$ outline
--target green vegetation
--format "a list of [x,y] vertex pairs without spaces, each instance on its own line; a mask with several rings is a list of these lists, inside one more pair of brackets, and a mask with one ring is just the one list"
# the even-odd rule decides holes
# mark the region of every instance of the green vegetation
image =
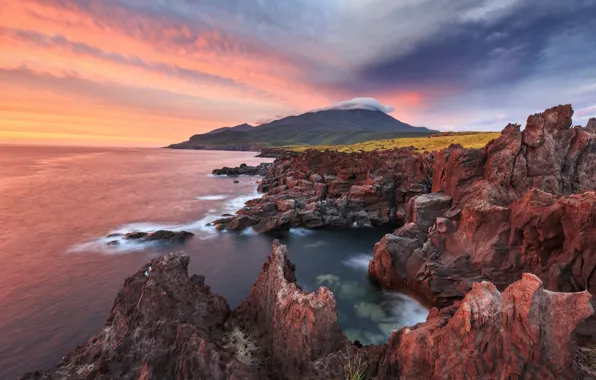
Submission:
[[443,134],[424,137],[406,137],[391,139],[370,141],[349,145],[307,145],[291,146],[285,147],[289,150],[296,151],[304,151],[309,149],[326,150],[335,150],[341,152],[351,152],[385,150],[414,146],[418,152],[429,151],[438,151],[446,148],[453,144],[459,144],[467,148],[482,148],[490,141],[501,135],[497,132],[452,132]]
[[364,380],[367,367],[367,365],[360,355],[358,354],[354,357],[348,357],[344,366],[344,374],[345,380]]

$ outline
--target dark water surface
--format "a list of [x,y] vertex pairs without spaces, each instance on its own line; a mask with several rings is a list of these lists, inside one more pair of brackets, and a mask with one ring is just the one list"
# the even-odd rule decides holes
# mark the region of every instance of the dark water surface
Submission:
[[[258,235],[251,230],[240,233],[218,232],[204,225],[224,213],[237,211],[246,200],[256,197],[256,177],[239,177],[236,185],[231,178],[209,176],[212,168],[238,165],[243,162],[254,165],[271,159],[254,158],[254,153],[168,150],[55,147],[21,147],[0,145],[0,379],[11,379],[27,371],[51,367],[66,353],[98,331],[105,321],[114,299],[124,280],[151,259],[173,250],[184,250],[191,255],[190,273],[204,274],[213,291],[226,297],[231,307],[237,306],[248,293],[271,249],[271,240],[278,238],[289,247],[291,260],[296,264],[298,281],[305,289],[312,290],[321,285],[330,287],[336,295],[341,326],[349,337],[367,343],[383,343],[394,329],[425,320],[427,311],[415,301],[403,295],[383,292],[370,284],[366,275],[366,268],[375,242],[383,236],[383,230],[357,229],[325,231],[294,230],[278,235]],[[183,245],[169,247],[129,243],[108,247],[103,237],[112,232],[138,230],[152,231],[158,228],[193,231],[196,236]]]

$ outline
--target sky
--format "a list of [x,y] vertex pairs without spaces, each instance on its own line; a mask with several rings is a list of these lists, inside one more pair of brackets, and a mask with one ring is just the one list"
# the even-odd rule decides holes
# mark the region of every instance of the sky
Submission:
[[0,143],[17,143],[132,146],[163,146],[215,128],[245,123],[256,124],[337,104],[351,106],[350,98],[374,98],[383,110],[405,123],[442,130],[502,130],[508,122],[524,123],[527,116],[555,105],[571,103],[575,108],[574,124],[584,124],[596,111],[596,0],[153,0],[3,0],[0,4]]

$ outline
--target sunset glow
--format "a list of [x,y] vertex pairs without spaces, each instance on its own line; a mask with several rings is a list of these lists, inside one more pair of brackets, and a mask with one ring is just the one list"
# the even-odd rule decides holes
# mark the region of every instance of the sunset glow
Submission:
[[[507,39],[476,56],[476,67],[457,66],[459,61],[437,56],[436,65],[421,53],[426,45],[432,54],[438,36],[449,37],[450,33],[430,28],[416,35],[396,27],[386,29],[386,36],[377,37],[381,28],[396,22],[406,28],[405,17],[419,15],[414,6],[392,6],[403,13],[399,21],[379,17],[382,0],[370,1],[370,9],[353,0],[342,3],[326,0],[319,3],[300,1],[284,6],[260,0],[244,11],[227,1],[210,4],[180,1],[166,2],[123,0],[6,0],[0,7],[0,143],[30,143],[161,146],[219,127],[262,121],[299,113],[356,97],[372,97],[394,108],[393,116],[407,123],[439,129],[500,129],[509,121],[521,121],[520,116],[559,103],[572,103],[588,117],[593,115],[594,103],[571,82],[582,79],[584,86],[596,83],[596,74],[585,54],[593,40],[577,38],[583,45],[565,45],[563,28],[544,37],[538,50],[533,51],[521,41],[518,47]],[[491,13],[490,26],[468,18],[484,9],[479,6],[476,13],[458,6],[451,10],[458,18],[459,31],[474,27],[479,34],[494,35],[493,25],[504,20],[508,13]],[[559,64],[559,51],[570,61],[581,51],[583,64],[568,76]],[[348,26],[360,23],[372,26],[356,36]],[[437,14],[427,15],[434,22],[449,24]],[[531,55],[540,56],[540,63],[524,60]],[[583,36],[584,30],[576,27],[570,31]],[[510,78],[506,74],[519,71],[525,74]],[[523,107],[517,101],[526,97]],[[494,116],[505,114],[505,121]],[[596,93],[595,85],[588,93]]]

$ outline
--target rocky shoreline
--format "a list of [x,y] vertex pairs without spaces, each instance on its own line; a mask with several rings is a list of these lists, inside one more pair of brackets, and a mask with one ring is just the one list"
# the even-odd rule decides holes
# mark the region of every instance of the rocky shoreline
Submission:
[[596,288],[596,119],[591,119],[585,127],[571,127],[571,105],[555,107],[530,117],[524,130],[513,124],[506,126],[501,136],[480,150],[454,146],[437,153],[416,153],[412,147],[385,152],[343,154],[330,152],[285,153],[271,165],[258,188],[265,196],[249,202],[235,216],[214,222],[218,229],[238,230],[251,227],[258,232],[285,230],[295,227],[394,226],[398,228],[376,244],[368,275],[387,290],[409,289],[433,305],[426,322],[395,331],[385,345],[364,347],[348,340],[338,327],[334,294],[324,286],[312,293],[304,292],[296,283],[296,268],[289,260],[287,248],[275,240],[273,250],[245,301],[232,312],[224,299],[211,293],[202,276],[188,276],[188,255],[174,252],[151,262],[125,281],[103,330],[48,371],[25,374],[21,380],[94,379],[342,379],[356,369],[367,379],[596,379],[596,328],[591,294]]
[[264,176],[268,173],[272,164],[270,163],[262,163],[256,166],[250,166],[244,163],[243,162],[240,166],[231,168],[232,167],[225,167],[218,169],[214,169],[212,172],[213,175],[225,175],[230,176],[249,175],[253,176],[257,175]]
[[414,154],[413,148],[377,153],[379,152],[345,154],[332,151],[323,152],[312,150],[302,153],[287,152],[280,158],[276,160],[260,184],[258,190],[266,194],[262,197],[248,202],[244,208],[237,212],[237,216],[218,221],[222,229],[232,230],[252,226],[258,233],[299,227],[312,228],[332,227],[397,225],[405,222],[405,204],[411,197],[429,192],[431,188],[432,167],[428,156]]
[[258,187],[264,197],[250,201],[235,216],[215,221],[219,229],[235,230],[251,227],[259,233],[300,227],[312,228],[385,225],[401,227],[378,242],[369,270],[371,276],[387,289],[409,288],[436,305],[447,306],[470,291],[472,283],[484,280],[493,282],[501,289],[519,279],[524,272],[534,273],[544,281],[548,289],[559,291],[596,291],[596,179],[596,119],[591,119],[585,127],[571,127],[573,111],[570,105],[553,108],[529,117],[523,133],[520,125],[509,124],[499,137],[482,149],[467,149],[456,145],[437,153],[416,153],[412,147],[383,152],[345,154],[332,151],[287,152],[275,162]]
[[305,292],[296,284],[295,267],[289,260],[287,248],[275,241],[270,255],[246,300],[232,312],[223,298],[212,293],[201,275],[188,276],[189,256],[181,252],[168,254],[152,261],[126,280],[116,299],[104,329],[67,355],[53,369],[25,374],[19,380],[94,379],[161,379],[342,379],[357,370],[364,378],[387,379],[485,379],[508,378],[571,379],[594,375],[578,358],[578,351],[572,338],[575,327],[593,312],[589,292],[557,293],[546,291],[537,276],[526,274],[502,293],[490,282],[476,283],[461,301],[440,310],[432,309],[426,322],[394,332],[386,345],[363,347],[347,340],[339,328],[334,296],[329,289],[322,287],[312,293]]

